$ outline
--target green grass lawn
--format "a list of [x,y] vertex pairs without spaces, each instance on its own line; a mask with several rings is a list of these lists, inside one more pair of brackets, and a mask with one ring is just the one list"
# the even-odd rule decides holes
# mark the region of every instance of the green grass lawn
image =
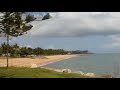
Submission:
[[0,68],[0,78],[90,78],[79,74],[74,74],[70,73],[72,74],[64,73],[59,73],[54,71],[46,70],[48,69],[36,68],[32,69],[34,68],[17,68],[11,67],[7,69],[5,68]]

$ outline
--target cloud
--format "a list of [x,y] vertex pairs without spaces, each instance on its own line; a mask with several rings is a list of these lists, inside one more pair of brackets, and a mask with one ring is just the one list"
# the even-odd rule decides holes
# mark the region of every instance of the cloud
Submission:
[[31,29],[28,33],[29,36],[33,35],[31,36],[48,37],[78,37],[92,35],[112,35],[120,33],[120,12],[59,12],[57,13],[51,13],[49,14],[53,17],[52,18],[44,21],[34,21],[31,23],[33,26],[32,31]]
[[108,36],[108,37],[111,41],[107,43],[106,43],[101,47],[104,48],[112,48],[110,49],[115,48],[120,48],[120,35],[110,35],[112,36]]

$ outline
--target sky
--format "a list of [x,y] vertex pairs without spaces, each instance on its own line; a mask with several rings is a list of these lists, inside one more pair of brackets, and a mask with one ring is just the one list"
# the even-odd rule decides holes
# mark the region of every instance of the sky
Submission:
[[[74,50],[89,50],[90,52],[97,53],[120,53],[120,12],[54,12],[56,13],[50,12],[50,14],[52,17],[52,18],[47,20],[41,21],[34,21],[30,23],[31,25],[32,23],[33,27],[27,34],[16,38],[12,38],[10,41],[11,44],[17,43],[21,46],[33,47],[34,48],[36,47],[57,49]],[[33,13],[34,15],[38,17],[39,15],[44,14],[43,12],[41,13],[35,12],[37,13]],[[0,40],[0,44],[4,42],[5,40],[5,38],[1,38]]]

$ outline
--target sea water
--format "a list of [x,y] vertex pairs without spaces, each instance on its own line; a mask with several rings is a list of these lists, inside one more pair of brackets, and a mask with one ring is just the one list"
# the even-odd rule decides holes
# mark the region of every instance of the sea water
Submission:
[[97,75],[101,75],[99,76],[106,75],[113,75],[111,76],[118,78],[116,77],[120,78],[120,54],[115,54],[117,53],[111,54],[107,54],[108,53],[104,54],[93,54],[86,56],[81,56],[68,59],[67,59],[60,61],[50,64],[43,66],[45,67],[59,69],[71,69],[73,71],[81,71],[85,73],[95,73]]

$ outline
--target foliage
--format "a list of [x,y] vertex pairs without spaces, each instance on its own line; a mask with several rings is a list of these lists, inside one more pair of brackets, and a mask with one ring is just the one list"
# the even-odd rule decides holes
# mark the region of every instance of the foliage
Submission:
[[48,13],[41,19],[44,20],[52,18],[51,17],[49,13]]
[[28,24],[27,23],[26,21],[22,19],[22,13],[20,12],[4,12],[4,14],[1,18],[0,26],[1,32],[2,33],[6,33],[4,34],[9,35],[15,37],[23,35],[23,34],[32,28],[32,25]]
[[[16,56],[20,56],[24,57],[30,55],[60,55],[67,54],[67,52],[65,50],[61,49],[43,49],[38,47],[38,48],[23,47],[18,46],[18,44],[14,44],[16,45],[11,45],[7,46],[9,47],[9,52],[10,56],[15,57]],[[0,52],[1,54],[5,54],[6,52],[7,45],[4,43],[3,43],[0,48]]]
[[0,17],[0,34],[4,34],[6,36],[7,40],[7,48],[5,45],[6,50],[4,51],[6,55],[7,59],[7,69],[8,67],[8,58],[9,60],[8,56],[9,58],[9,53],[11,53],[11,57],[12,55],[13,57],[15,52],[13,51],[10,50],[13,50],[9,47],[9,43],[10,37],[9,39],[10,36],[15,37],[21,36],[22,35],[26,33],[27,33],[27,31],[31,29],[33,26],[29,24],[27,24],[28,22],[22,19],[22,14],[25,12],[3,12],[3,16]]
[[28,24],[30,21],[34,21],[36,18],[35,19],[34,15],[32,15],[28,14],[26,17],[26,19],[25,19]]

